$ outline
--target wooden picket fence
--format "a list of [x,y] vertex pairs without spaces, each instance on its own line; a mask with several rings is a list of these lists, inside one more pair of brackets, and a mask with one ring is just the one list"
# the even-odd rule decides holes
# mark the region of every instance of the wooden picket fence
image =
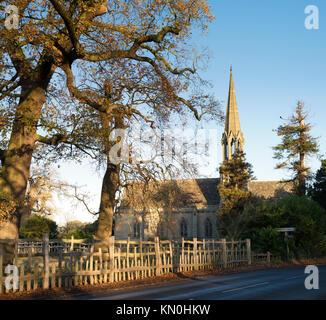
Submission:
[[[75,240],[73,236],[69,239],[51,240],[49,242],[49,249],[50,253],[60,252],[61,251],[65,252],[76,251],[89,251],[92,244],[85,239],[76,239]],[[31,255],[39,254],[43,254],[43,241],[38,240],[34,239],[18,239],[17,247],[17,251],[18,255],[26,255],[33,254]]]
[[255,264],[270,264],[273,262],[282,260],[280,259],[282,258],[278,255],[272,254],[270,252],[264,253],[258,253],[252,252],[252,263]]
[[129,280],[143,279],[148,277],[159,276],[167,273],[210,269],[218,267],[225,268],[238,265],[251,264],[252,259],[250,239],[242,241],[210,240],[183,240],[179,241],[161,240],[156,236],[155,241],[133,240],[115,240],[114,236],[109,238],[107,242],[108,252],[103,252],[100,248],[95,253],[94,244],[90,244],[89,250],[85,250],[86,246],[81,251],[79,246],[75,247],[70,244],[69,251],[60,244],[57,248],[52,241],[52,251],[48,235],[44,235],[42,243],[42,256],[39,255],[39,250],[35,250],[31,257],[31,249],[33,245],[23,245],[15,260],[18,282],[13,282],[13,289],[5,285],[5,279],[11,273],[3,267],[2,247],[0,243],[0,293],[14,291],[30,291],[39,288],[56,288],[90,284],[90,285]]

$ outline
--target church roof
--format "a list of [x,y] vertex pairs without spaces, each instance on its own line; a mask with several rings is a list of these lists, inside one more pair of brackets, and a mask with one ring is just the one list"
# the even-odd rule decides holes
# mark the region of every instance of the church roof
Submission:
[[218,206],[219,202],[219,197],[217,189],[220,180],[216,178],[209,179],[195,179],[181,180],[163,181],[151,182],[146,185],[140,182],[136,182],[131,185],[125,190],[120,209],[126,209],[128,208],[136,210],[147,210],[151,208],[172,208],[177,209],[194,207],[198,209],[204,209],[211,206]]
[[253,181],[248,183],[248,191],[249,191],[255,196],[259,198],[271,201],[277,201],[291,194],[293,194],[293,183],[291,182],[273,181]]

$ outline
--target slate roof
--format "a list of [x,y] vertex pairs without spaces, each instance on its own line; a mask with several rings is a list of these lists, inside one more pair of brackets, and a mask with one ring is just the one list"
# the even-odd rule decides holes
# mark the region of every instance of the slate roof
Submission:
[[218,206],[220,199],[217,189],[220,179],[216,178],[209,179],[197,179],[179,180],[151,182],[146,185],[144,183],[136,182],[131,185],[125,190],[121,206],[120,209],[129,208],[137,209],[139,210],[151,208],[165,208],[169,207],[176,208],[184,208],[195,207],[198,209],[203,209],[209,206]]
[[289,182],[275,181],[251,181],[253,182],[249,182],[248,189],[251,193],[257,197],[261,198],[265,200],[273,201],[277,201],[291,194],[293,194],[293,183]]
[[[220,198],[217,189],[220,179],[216,178],[208,178],[206,179],[193,179],[165,181],[149,182],[147,185],[142,182],[134,182],[124,191],[120,209],[131,209],[139,211],[147,211],[152,208],[171,208],[175,209],[190,208],[194,207],[199,210],[214,206],[218,206],[220,202]],[[249,182],[248,189],[254,196],[271,201],[277,201],[293,193],[293,184],[279,181],[255,181]]]

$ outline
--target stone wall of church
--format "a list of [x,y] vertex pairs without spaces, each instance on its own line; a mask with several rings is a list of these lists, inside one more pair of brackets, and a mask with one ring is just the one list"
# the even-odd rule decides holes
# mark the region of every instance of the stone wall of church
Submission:
[[208,238],[205,233],[206,233],[205,227],[206,229],[206,224],[209,221],[212,225],[212,238],[218,238],[217,228],[216,215],[217,209],[216,211],[199,213],[197,219],[197,237],[200,238]]
[[127,239],[129,237],[133,238],[135,224],[138,223],[139,225],[139,229],[143,239],[144,237],[144,222],[141,216],[134,216],[127,214],[120,214],[115,216],[115,223],[114,234],[116,239],[119,240]]
[[194,209],[187,209],[173,213],[173,217],[174,221],[167,226],[167,223],[163,223],[161,228],[159,224],[162,213],[153,211],[143,216],[129,211],[116,215],[115,220],[115,231],[114,233],[117,240],[130,238],[135,239],[139,238],[139,234],[145,240],[149,240],[157,236],[163,239],[178,239],[182,237],[182,227],[184,238],[191,238],[196,237],[200,239],[205,238],[209,238],[206,233],[209,232],[212,238],[217,238],[216,211],[206,211],[198,212]]

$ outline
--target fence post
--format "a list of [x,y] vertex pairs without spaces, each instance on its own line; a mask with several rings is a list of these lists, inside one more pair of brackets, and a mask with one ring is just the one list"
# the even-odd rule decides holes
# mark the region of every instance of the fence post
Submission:
[[71,239],[70,251],[73,251],[74,247],[74,237],[72,234]]
[[225,239],[221,239],[222,245],[222,250],[223,266],[225,268],[227,268],[227,248],[226,239],[224,238]]
[[197,238],[193,238],[193,247],[194,263],[194,270],[198,270],[198,263],[197,248]]
[[28,266],[31,267],[32,265],[32,247],[28,247],[28,260],[27,258]]
[[[201,263],[206,264],[207,262],[206,256],[207,258],[206,251],[206,241],[207,240],[203,239],[203,251],[201,252],[204,252],[199,254],[202,255],[202,259],[203,259]],[[205,269],[206,268],[205,264],[203,268]]]
[[15,240],[14,255],[14,265],[17,265],[18,259],[18,244],[19,236],[17,235]]
[[246,247],[247,251],[248,265],[251,265],[252,263],[251,248],[251,241],[250,239],[246,239]]
[[185,268],[185,257],[184,246],[185,248],[184,241],[184,237],[182,237],[182,246],[181,251],[182,249],[181,254],[181,264],[182,264],[178,271],[181,272],[179,271],[183,271],[187,270]]
[[140,237],[139,247],[140,253],[140,261],[141,273],[140,271],[141,278],[143,278],[145,273],[143,267],[144,264],[143,259],[143,250],[142,241],[142,237]]
[[155,237],[155,246],[156,262],[156,275],[160,275],[161,273],[161,262],[160,249],[159,238],[157,237]]
[[131,276],[131,272],[129,270],[130,265],[129,264],[129,259],[130,243],[130,237],[128,237],[127,241],[127,245],[126,260],[126,268],[128,269],[127,276],[127,280],[130,280]]
[[44,270],[43,289],[48,289],[49,287],[49,235],[47,234],[43,234],[43,254]]
[[231,261],[233,262],[234,260],[238,260],[235,250],[235,242],[233,238],[231,241]]
[[271,262],[271,256],[269,250],[267,253],[267,263],[270,264]]
[[60,248],[59,250],[58,265],[59,271],[62,272],[62,262],[63,252],[64,248]]
[[[113,282],[114,280],[114,267],[115,269],[114,260],[114,251],[115,247],[114,246],[115,238],[114,236],[110,236],[109,239],[109,254],[110,258],[109,262],[110,272],[109,278],[110,282]],[[120,264],[120,261],[119,262]]]
[[99,278],[99,282],[102,283],[103,277],[103,260],[102,249],[100,248],[98,249],[99,255],[99,259],[100,269],[99,267],[100,273]]
[[174,267],[173,263],[174,265],[173,256],[172,242],[173,241],[169,240],[169,247],[170,257],[170,261],[169,259],[171,266],[171,272],[174,272]]

